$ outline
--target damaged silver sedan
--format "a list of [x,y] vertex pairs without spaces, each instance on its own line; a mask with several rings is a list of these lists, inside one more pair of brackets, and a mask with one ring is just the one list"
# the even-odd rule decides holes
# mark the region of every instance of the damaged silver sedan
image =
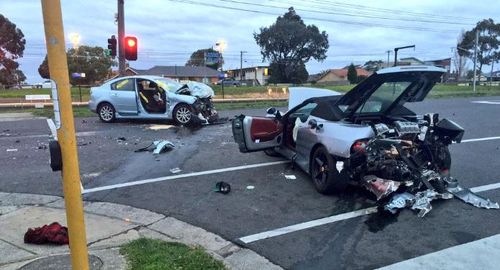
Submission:
[[284,114],[273,108],[268,109],[268,117],[255,117],[242,115],[235,118],[232,123],[233,135],[241,152],[264,151],[269,154],[284,156],[310,175],[317,190],[325,194],[343,191],[349,183],[360,185],[372,192],[380,203],[385,204],[385,209],[394,213],[398,209],[407,207],[419,211],[419,216],[423,216],[431,209],[430,201],[434,199],[448,199],[454,196],[478,207],[489,208],[499,208],[498,204],[482,198],[459,186],[455,179],[450,176],[451,157],[448,147],[452,142],[459,143],[463,137],[464,131],[459,125],[448,119],[441,119],[438,114],[430,113],[419,116],[404,106],[405,102],[418,102],[423,100],[445,71],[437,67],[421,66],[387,68],[376,72],[344,95],[332,91],[315,89],[290,89],[289,111]]
[[182,84],[170,79],[157,76],[128,76],[111,80],[98,87],[91,87],[89,105],[90,110],[97,113],[100,119],[104,122],[112,122],[116,119],[170,119],[181,125],[186,125],[196,122],[207,124],[217,120],[218,116],[211,99],[214,95],[214,91],[208,86],[202,83],[192,81]]

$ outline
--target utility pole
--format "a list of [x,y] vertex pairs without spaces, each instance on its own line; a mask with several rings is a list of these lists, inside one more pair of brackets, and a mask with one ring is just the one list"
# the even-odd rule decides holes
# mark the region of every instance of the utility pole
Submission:
[[121,76],[125,76],[125,68],[126,70],[124,43],[125,26],[124,19],[124,0],[117,0],[118,6],[118,13],[117,17],[118,27],[118,49],[119,71],[119,75]]
[[63,186],[66,214],[69,236],[69,244],[71,256],[72,269],[89,270],[88,255],[83,206],[81,194],[81,184],[74,123],[66,51],[60,0],[41,0],[49,69],[51,77],[55,82],[55,87],[53,92],[57,93],[57,101],[54,95],[54,108],[59,107],[59,110],[54,110],[56,120],[57,138],[57,143],[60,147],[60,151],[55,151],[50,154],[59,155],[63,161],[62,170]]
[[386,51],[387,53],[387,67],[389,67],[390,56],[390,52],[392,51],[388,50]]
[[480,31],[476,30],[475,42],[474,49],[474,62],[473,67],[474,71],[473,76],[473,91],[475,94],[476,90],[476,84],[477,80],[476,78],[477,56],[477,50],[478,46],[479,32]]
[[394,66],[397,66],[397,59],[398,51],[401,49],[414,48],[415,50],[415,45],[410,45],[408,46],[398,47],[394,48],[395,55],[394,62]]
[[246,51],[240,51],[240,82],[242,81],[243,77],[242,69],[243,59],[243,54],[248,52]]

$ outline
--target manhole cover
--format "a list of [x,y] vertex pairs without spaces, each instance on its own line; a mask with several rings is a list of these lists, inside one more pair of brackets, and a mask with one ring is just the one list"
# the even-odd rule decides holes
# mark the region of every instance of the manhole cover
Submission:
[[[38,259],[25,265],[20,268],[22,270],[43,270],[47,269],[54,270],[64,270],[71,269],[71,259],[69,254],[65,255],[57,255]],[[104,264],[99,257],[90,254],[89,259],[89,266],[91,270],[100,270]]]

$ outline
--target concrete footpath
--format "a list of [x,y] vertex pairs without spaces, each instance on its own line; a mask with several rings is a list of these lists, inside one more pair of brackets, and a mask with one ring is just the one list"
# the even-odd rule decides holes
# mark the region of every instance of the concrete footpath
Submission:
[[[172,242],[179,242],[192,246],[201,246],[215,258],[221,261],[230,269],[282,269],[271,263],[267,259],[248,249],[242,248],[226,240],[219,236],[171,217],[145,210],[111,203],[91,202],[84,202],[86,229],[91,269],[126,269],[126,260],[119,252],[120,246],[132,240],[142,237],[154,238]],[[24,235],[28,228],[38,227],[55,222],[66,225],[64,201],[61,197],[31,194],[9,193],[0,192],[0,269],[34,269],[38,270],[49,269],[70,269],[69,250],[68,246],[24,244],[23,239]]]

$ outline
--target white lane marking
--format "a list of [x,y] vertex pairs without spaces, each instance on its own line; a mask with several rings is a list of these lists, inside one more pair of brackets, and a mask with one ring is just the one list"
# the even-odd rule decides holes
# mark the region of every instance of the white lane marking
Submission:
[[500,136],[495,136],[497,137],[486,137],[482,138],[468,139],[460,141],[463,143],[472,142],[482,141],[495,140],[500,139]]
[[123,183],[93,188],[86,189],[83,193],[85,194],[90,193],[101,191],[114,189],[151,183],[164,181],[177,179],[197,176],[213,174],[234,171],[256,168],[275,165],[289,163],[286,159],[285,161],[279,161],[263,163],[247,165],[218,169],[190,173],[184,174],[167,176],[130,182]]
[[[311,228],[327,224],[362,216],[372,214],[378,212],[377,207],[371,207],[362,209],[337,215],[314,220],[297,224],[275,229],[251,235],[239,238],[239,240],[246,244],[257,241],[290,233]],[[500,188],[500,183],[490,184],[471,188],[471,191],[475,192],[479,192],[496,189]]]
[[239,240],[246,244],[257,241],[286,234],[293,232],[302,230],[323,225],[352,218],[366,215],[371,214],[377,212],[377,207],[366,208],[333,216],[323,218],[310,221],[293,225],[280,228],[268,231],[247,236],[240,238]]
[[47,121],[48,126],[52,134],[54,140],[57,140],[57,131],[56,126],[52,119],[48,118]]
[[495,100],[493,101],[471,101],[471,103],[485,104],[500,105],[500,101],[495,101]]
[[473,192],[481,192],[490,190],[499,189],[500,187],[500,183],[495,183],[493,184],[489,184],[481,186],[471,188],[469,189]]

